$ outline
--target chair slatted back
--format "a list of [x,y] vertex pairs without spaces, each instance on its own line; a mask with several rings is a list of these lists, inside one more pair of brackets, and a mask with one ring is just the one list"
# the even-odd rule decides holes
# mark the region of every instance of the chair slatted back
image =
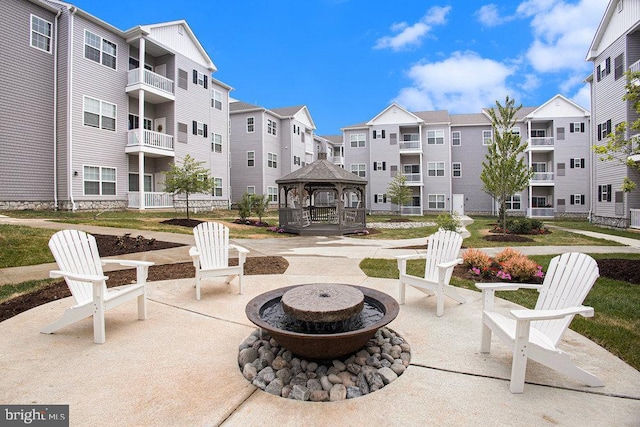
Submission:
[[[596,261],[588,255],[574,252],[563,254],[552,259],[545,277],[536,305],[535,310],[547,310],[581,306],[588,293],[599,276],[599,271]],[[557,345],[574,316],[568,316],[562,319],[532,322],[532,326],[541,331],[551,339]]]
[[200,254],[200,260],[201,268],[205,269],[220,268],[228,267],[229,255],[229,228],[222,224],[213,222],[204,222],[195,227],[193,230],[196,246]]
[[[425,279],[436,282],[438,281],[438,270],[437,265],[441,263],[451,261],[459,257],[460,250],[462,246],[463,238],[459,233],[448,230],[441,230],[429,236],[426,256],[425,275]],[[445,279],[445,283],[448,283],[452,274],[452,270],[449,270]]]
[[[76,230],[63,230],[55,233],[49,241],[48,245],[57,263],[59,270],[77,274],[94,275],[103,276],[103,271],[95,237],[82,231]],[[65,279],[68,286],[77,304],[80,305],[93,300],[93,287],[91,283],[77,281],[75,280]],[[104,291],[102,292],[106,293],[106,285],[103,281]]]

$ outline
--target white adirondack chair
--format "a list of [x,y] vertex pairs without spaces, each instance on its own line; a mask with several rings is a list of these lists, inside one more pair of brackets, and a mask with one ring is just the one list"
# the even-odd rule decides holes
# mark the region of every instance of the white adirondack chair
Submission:
[[[243,267],[248,250],[237,245],[229,244],[229,229],[222,224],[213,222],[203,222],[193,229],[196,246],[191,248],[189,253],[192,258],[196,271],[195,281],[196,285],[196,296],[197,300],[201,300],[201,280],[206,277],[228,276],[225,283],[230,283],[234,276],[238,276],[239,288],[239,293],[242,294],[242,289]],[[229,253],[231,249],[235,249],[238,253],[239,262],[237,266],[229,266]]]
[[[599,275],[598,267],[596,261],[588,255],[580,253],[566,253],[552,259],[542,285],[513,283],[477,283],[476,286],[483,292],[483,323],[481,352],[489,354],[492,332],[513,349],[513,356],[510,389],[512,393],[523,393],[527,359],[530,358],[591,387],[603,386],[603,382],[594,375],[575,366],[567,354],[558,348],[558,344],[576,313],[588,318],[594,315],[593,308],[581,305]],[[537,289],[540,293],[534,310],[522,309],[510,311],[512,318],[493,311],[495,290],[515,290],[520,288]]]
[[[138,307],[138,319],[143,320],[147,318],[146,299],[146,281],[149,267],[154,262],[111,259],[100,259],[95,237],[82,231],[76,230],[63,230],[55,233],[51,238],[48,245],[60,269],[49,272],[52,278],[63,277],[68,285],[76,304],[70,308],[66,310],[62,318],[43,329],[42,333],[49,334],[85,318],[93,315],[94,337],[94,343],[101,344],[105,342],[105,310],[137,297]],[[109,278],[103,274],[102,265],[115,263],[127,266],[137,267],[137,284],[107,289],[105,281]]]
[[[405,304],[405,293],[406,285],[410,285],[429,295],[435,294],[437,301],[436,315],[441,317],[444,312],[444,299],[445,295],[461,303],[467,301],[449,283],[455,266],[463,262],[459,255],[463,239],[459,233],[447,230],[441,230],[429,236],[426,254],[396,256],[399,270],[399,304]],[[425,277],[420,277],[407,274],[407,261],[413,259],[425,259]]]

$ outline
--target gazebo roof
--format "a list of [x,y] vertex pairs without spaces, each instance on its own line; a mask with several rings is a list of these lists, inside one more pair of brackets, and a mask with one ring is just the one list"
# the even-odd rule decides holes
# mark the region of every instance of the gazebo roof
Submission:
[[346,183],[362,185],[366,185],[368,181],[324,159],[320,159],[276,180],[277,184],[308,182]]

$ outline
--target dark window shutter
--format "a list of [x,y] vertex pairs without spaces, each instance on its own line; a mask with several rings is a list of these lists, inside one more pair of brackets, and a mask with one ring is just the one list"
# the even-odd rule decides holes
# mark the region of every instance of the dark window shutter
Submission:
[[585,159],[583,158],[581,159],[580,160],[580,166],[581,168],[585,168]]
[[192,130],[194,135],[197,135],[197,123],[198,122],[194,121],[192,123]]
[[377,139],[377,132],[375,129],[373,132],[373,139]]
[[383,194],[383,203],[386,203],[387,201],[386,194]]
[[580,125],[580,132],[583,133],[585,132],[585,125],[586,124],[582,123]]
[[385,130],[382,130],[382,139],[386,138],[385,137]]
[[207,128],[208,130],[207,124],[204,124],[203,129],[204,127],[204,135],[202,136],[207,137]]
[[570,204],[573,205],[574,205],[574,195],[571,195],[570,198]]
[[585,195],[581,195],[580,198],[580,204],[583,205],[585,204]]
[[383,171],[386,170],[386,162],[382,162],[382,169]]
[[612,197],[611,191],[612,187],[611,185],[607,185],[607,201],[610,202]]
[[598,124],[597,137],[599,142],[601,140],[601,136],[602,126],[601,124]]
[[570,133],[573,133],[574,131],[574,123],[570,123]]
[[571,160],[570,158],[570,168],[574,168],[575,164],[573,157]]
[[197,70],[193,70],[193,83],[197,84],[198,82],[198,74]]
[[610,134],[611,132],[611,119],[609,119],[608,121],[607,119],[606,126],[606,130],[607,134]]
[[601,68],[599,64],[597,67],[597,71],[596,73],[597,77],[597,81],[600,81],[601,79]]
[[204,88],[207,89],[208,87],[208,78],[205,74],[204,79]]
[[374,203],[378,203],[378,196],[376,193],[374,196]]
[[598,187],[598,200],[599,202],[602,201],[602,187],[600,184]]
[[376,171],[377,171],[377,162],[374,161],[373,166],[373,170]]
[[610,74],[611,70],[611,59],[609,56],[605,61],[605,69],[606,75]]

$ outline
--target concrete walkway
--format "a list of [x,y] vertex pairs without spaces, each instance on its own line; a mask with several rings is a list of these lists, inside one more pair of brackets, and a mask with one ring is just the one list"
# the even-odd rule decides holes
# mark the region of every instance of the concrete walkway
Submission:
[[[196,301],[193,279],[149,282],[149,320],[136,321],[135,302],[114,308],[107,313],[107,343],[94,345],[90,318],[50,335],[39,334],[41,328],[59,317],[71,299],[48,303],[0,323],[0,401],[4,403],[70,404],[70,425],[136,425],[147,426],[244,425],[339,426],[368,424],[407,426],[417,425],[488,426],[501,425],[638,426],[640,418],[640,373],[586,338],[569,330],[562,345],[577,364],[599,376],[606,385],[601,388],[587,388],[534,362],[529,361],[524,395],[512,395],[509,390],[511,355],[496,338],[490,355],[480,354],[481,301],[479,293],[462,289],[468,303],[459,305],[447,299],[443,318],[435,317],[435,300],[409,287],[407,301],[390,327],[403,336],[412,347],[411,365],[400,378],[382,390],[351,400],[329,403],[297,402],[273,396],[255,388],[242,377],[237,365],[237,347],[255,328],[244,315],[245,304],[254,296],[276,287],[315,282],[337,282],[377,288],[397,298],[397,281],[366,277],[357,266],[363,257],[387,258],[416,250],[397,248],[425,243],[423,238],[409,241],[386,241],[325,237],[235,240],[250,250],[252,256],[279,255],[288,259],[289,267],[283,275],[245,276],[245,294],[238,296],[236,280],[227,286],[222,279],[207,280],[203,287],[202,301]],[[188,246],[169,250],[127,255],[163,262],[188,261]],[[191,244],[192,236],[143,231],[143,236]],[[115,229],[77,226],[93,233],[120,235],[128,231]],[[530,248],[538,253],[564,253],[568,248]],[[68,225],[33,221],[31,225],[65,229]],[[610,250],[640,251],[636,247],[612,246]],[[515,305],[502,300],[498,306],[505,310]],[[40,268],[29,267],[33,274],[40,274]],[[579,247],[580,251],[591,252],[592,248]]]

